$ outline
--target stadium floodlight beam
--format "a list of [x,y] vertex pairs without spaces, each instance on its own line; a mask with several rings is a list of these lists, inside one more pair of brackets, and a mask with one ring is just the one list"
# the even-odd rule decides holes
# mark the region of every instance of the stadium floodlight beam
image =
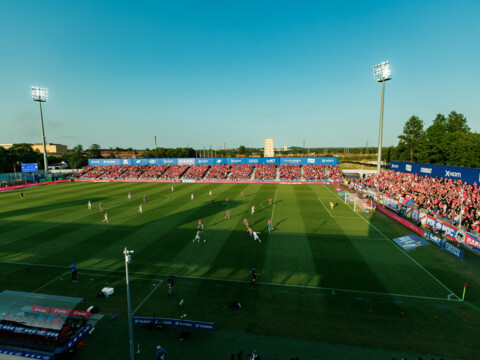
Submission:
[[37,86],[32,86],[32,96],[33,100],[39,102],[40,108],[41,121],[41,125],[43,144],[44,169],[44,174],[47,178],[48,164],[46,146],[46,141],[43,121],[42,102],[46,102],[48,98],[48,90],[45,88],[41,88]]
[[381,166],[382,144],[383,122],[384,102],[385,82],[391,79],[391,73],[389,63],[388,61],[373,66],[373,71],[374,79],[378,82],[382,82],[382,88],[381,111],[380,117],[379,138],[378,151],[377,164],[377,172],[380,173],[381,171]]
[[134,344],[133,335],[132,313],[131,309],[130,286],[129,281],[128,264],[131,260],[131,255],[129,255],[135,252],[132,250],[127,250],[127,248],[125,248],[123,252],[125,256],[126,281],[127,298],[128,310],[129,335],[130,341],[130,352],[131,360],[135,360]]

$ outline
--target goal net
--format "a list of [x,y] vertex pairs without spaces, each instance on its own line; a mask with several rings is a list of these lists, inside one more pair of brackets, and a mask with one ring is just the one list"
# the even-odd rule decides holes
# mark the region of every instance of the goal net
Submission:
[[357,196],[357,195],[349,193],[345,193],[345,203],[353,207],[354,211],[363,212],[371,212],[373,207],[372,205],[372,201],[367,199],[362,199]]

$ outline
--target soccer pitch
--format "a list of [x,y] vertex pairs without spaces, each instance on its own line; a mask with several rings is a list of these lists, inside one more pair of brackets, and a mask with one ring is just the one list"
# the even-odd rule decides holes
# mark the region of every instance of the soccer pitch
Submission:
[[[118,316],[116,321],[102,320],[93,334],[83,340],[88,345],[77,353],[77,359],[101,359],[107,348],[113,359],[128,358],[128,333],[123,248],[135,251],[129,264],[133,314],[139,316],[177,317],[186,312],[189,319],[215,322],[216,333],[196,333],[182,345],[175,340],[180,330],[168,329],[158,332],[134,328],[135,342],[142,345],[138,359],[153,359],[154,345],[158,342],[170,349],[170,358],[187,359],[201,353],[201,358],[226,359],[241,346],[247,351],[255,348],[266,358],[288,359],[295,356],[305,359],[328,358],[379,358],[370,354],[363,357],[361,348],[348,348],[352,356],[342,354],[345,345],[384,350],[386,359],[406,353],[469,359],[478,358],[480,260],[471,254],[462,262],[433,245],[425,246],[406,252],[391,240],[412,232],[379,212],[371,214],[357,213],[336,194],[335,186],[267,184],[178,184],[158,183],[67,183],[24,189],[25,198],[20,200],[19,191],[0,193],[0,264],[2,289],[37,292],[85,298],[88,305],[97,305],[101,314]],[[115,287],[115,295],[110,298],[96,298],[97,293],[105,286]],[[166,296],[168,274],[176,276],[174,297]],[[78,267],[79,283],[72,283],[68,267],[74,261]],[[261,243],[250,237],[243,222],[245,217],[253,230],[259,232]],[[193,242],[199,218],[204,224],[200,242]],[[251,286],[250,269],[255,266],[259,275],[256,286]],[[466,302],[460,302],[464,283],[469,284]],[[330,356],[325,353],[327,346],[319,343],[338,344]],[[228,306],[234,300],[242,304],[242,310],[231,310]],[[98,207],[101,201],[108,216],[108,225]],[[270,233],[266,224],[270,218],[274,228]],[[226,210],[231,210],[231,219],[225,219]],[[180,299],[185,299],[183,308],[178,307]],[[87,209],[88,200],[92,202],[92,210]],[[230,205],[223,205],[228,196]]]

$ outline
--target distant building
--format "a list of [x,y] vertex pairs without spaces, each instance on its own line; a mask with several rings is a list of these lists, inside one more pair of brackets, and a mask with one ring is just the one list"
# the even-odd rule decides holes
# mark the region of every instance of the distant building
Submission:
[[[67,146],[65,145],[49,143],[46,143],[46,150],[48,155],[62,155],[67,153],[68,151]],[[35,151],[39,150],[38,151],[43,154],[43,144],[41,143],[35,143],[33,144],[27,144]],[[7,149],[11,148],[14,144],[0,144],[0,147]]]
[[274,153],[273,138],[265,138],[264,149],[264,157],[274,157]]
[[[67,146],[65,145],[49,143],[46,143],[46,148],[47,154],[58,155],[62,155],[67,153],[68,151]],[[41,153],[43,154],[43,144],[41,143],[35,143],[31,145],[32,149],[36,151],[37,150]]]

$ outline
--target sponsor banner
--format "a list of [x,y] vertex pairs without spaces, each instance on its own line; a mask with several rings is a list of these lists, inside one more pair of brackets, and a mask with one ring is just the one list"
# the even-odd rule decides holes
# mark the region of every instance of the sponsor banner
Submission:
[[227,164],[227,159],[225,158],[196,158],[195,160],[195,164],[198,165],[222,165]]
[[419,215],[419,211],[417,209],[413,209],[412,211],[412,215],[411,216],[412,220],[417,221],[417,223],[420,219]]
[[280,160],[280,165],[288,165],[286,164],[293,165],[337,165],[338,163],[338,158],[336,157],[296,157],[298,158],[293,157],[291,158],[279,158]]
[[475,182],[480,183],[480,169],[476,168],[472,168],[448,166],[432,165],[426,164],[412,163],[396,161],[392,161],[390,164],[390,169],[395,171],[413,173],[422,176],[445,178],[455,180],[461,180],[471,184]]
[[195,158],[177,158],[176,160],[177,165],[195,165]]
[[412,234],[412,235],[405,236],[398,238],[393,239],[395,242],[405,250],[414,250],[418,247],[424,246],[428,245],[428,242],[427,242],[420,237],[416,235]]
[[429,215],[427,215],[425,219],[425,223],[424,225],[429,228],[438,230],[439,232],[443,232],[450,240],[457,241],[456,238],[457,232],[457,228],[442,221],[438,220],[435,218]]
[[181,182],[184,183],[194,183],[197,181],[194,179],[182,179]]
[[[131,161],[131,165],[149,165],[148,160],[150,159],[148,159],[144,158],[146,159],[130,159]],[[153,158],[152,160],[154,160]]]
[[421,229],[417,226],[413,224],[394,213],[388,210],[383,206],[379,205],[377,205],[377,209],[388,216],[392,218],[403,225],[409,228],[413,231],[420,235],[423,235],[423,230]]
[[139,317],[133,317],[133,325],[140,326],[147,326],[152,324],[156,325],[159,323],[166,327],[184,328],[193,330],[208,331],[215,331],[214,323],[188,320],[165,318]]
[[33,335],[53,338],[57,338],[60,332],[54,331],[37,329],[33,328],[27,328],[9,325],[6,325],[0,324],[0,331],[5,331],[12,332],[20,334]]
[[408,207],[407,207],[405,212],[405,216],[410,219],[412,218],[412,208]]
[[383,200],[383,204],[393,210],[398,211],[399,209],[399,207],[398,202],[387,197],[384,197]]
[[38,172],[38,164],[36,163],[23,163],[22,162],[21,167],[22,172]]
[[66,352],[72,349],[80,340],[83,337],[93,328],[93,325],[89,324],[90,325],[87,325],[74,337],[70,339],[64,347],[62,352]]
[[480,252],[480,239],[472,234],[466,233],[465,235],[465,239],[464,243],[469,246],[474,250],[478,252]]
[[450,244],[446,241],[444,241],[443,248],[443,249],[459,258],[459,259],[463,259],[463,251],[455,246],[454,246]]
[[0,187],[0,192],[12,190],[25,188],[34,186],[38,186],[54,184],[59,183],[69,182],[69,180],[59,180],[55,181],[45,182],[40,183],[32,184],[21,185],[5,187]]
[[288,165],[338,165],[338,157],[312,157],[280,158],[276,157],[272,158],[254,158],[249,158],[167,158],[129,159],[89,159],[87,163],[91,166],[126,165],[205,165],[226,164],[235,165],[247,164]]
[[54,360],[54,355],[52,354],[41,353],[36,351],[19,349],[11,349],[7,347],[3,346],[0,346],[0,354],[3,355],[7,355],[28,358],[28,359],[45,360]]

